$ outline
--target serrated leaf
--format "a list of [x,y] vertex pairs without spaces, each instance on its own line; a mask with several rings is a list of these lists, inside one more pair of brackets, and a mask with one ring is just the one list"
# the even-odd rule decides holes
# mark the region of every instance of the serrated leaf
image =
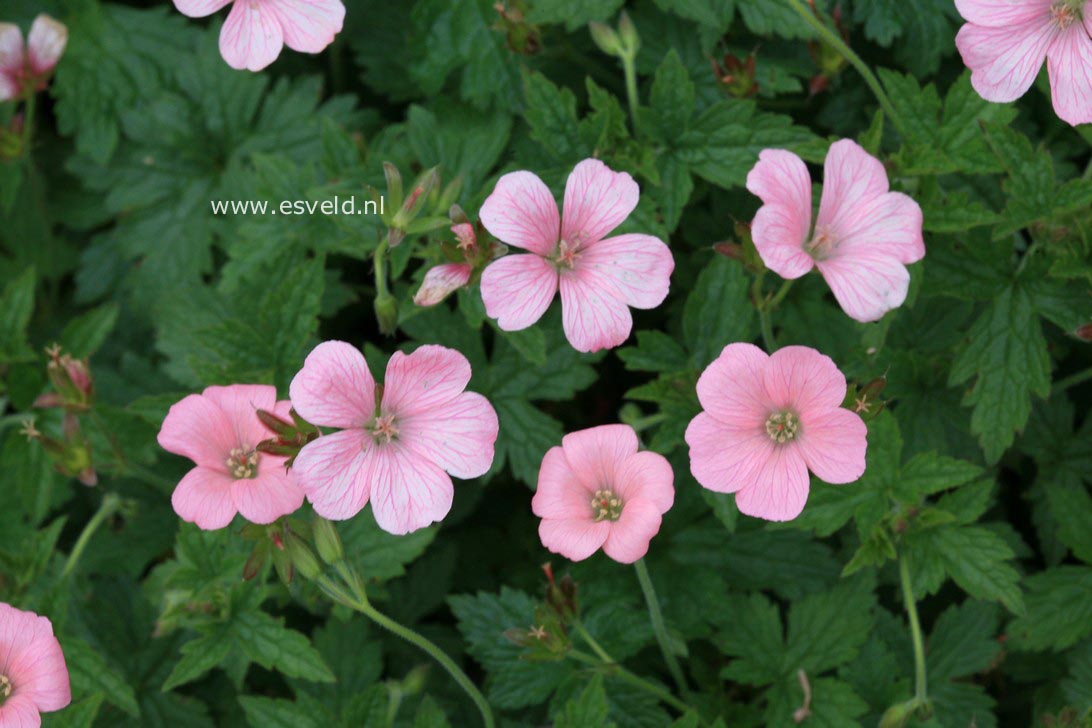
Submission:
[[687,300],[683,315],[683,338],[691,354],[691,362],[694,368],[701,369],[718,356],[722,349],[730,343],[748,340],[752,331],[753,311],[748,299],[749,282],[740,263],[715,254],[707,266],[703,268]]
[[252,611],[233,616],[232,629],[238,639],[239,646],[248,657],[266,669],[275,669],[290,677],[296,677],[316,682],[333,682],[335,677],[321,656],[304,635],[294,630],[286,628],[281,620],[259,611]]
[[1075,644],[1092,633],[1092,567],[1074,566],[1059,566],[1030,576],[1025,580],[1027,612],[1013,620],[1008,631],[1017,647],[1028,650],[1062,650]]

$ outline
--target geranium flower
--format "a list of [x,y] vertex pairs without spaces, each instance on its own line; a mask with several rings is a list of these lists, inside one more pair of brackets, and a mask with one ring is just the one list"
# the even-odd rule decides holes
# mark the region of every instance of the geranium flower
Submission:
[[451,508],[454,488],[449,474],[463,479],[482,476],[492,465],[499,423],[494,409],[482,395],[464,391],[471,378],[471,365],[461,353],[441,346],[425,345],[408,355],[396,351],[388,362],[383,386],[377,386],[360,351],[345,342],[329,341],[314,348],[290,385],[290,398],[298,414],[314,424],[342,429],[313,441],[301,449],[292,467],[315,511],[328,519],[343,520],[358,514],[370,500],[378,526],[393,534],[405,534],[443,519]]
[[0,728],[33,728],[41,725],[40,713],[61,710],[71,702],[71,695],[68,671],[60,644],[54,635],[52,625],[49,619],[30,612],[17,609],[5,603],[0,603]]
[[957,35],[956,44],[966,66],[972,70],[971,81],[976,91],[987,101],[1010,102],[1024,95],[1032,85],[1045,59],[1047,64],[1055,113],[1070,125],[1092,123],[1092,7],[1083,0],[956,0],[956,8],[966,21]]
[[158,442],[165,450],[191,459],[196,465],[180,481],[172,496],[172,507],[181,518],[208,531],[228,526],[238,512],[251,522],[265,525],[299,509],[305,497],[294,476],[286,471],[286,458],[256,451],[257,444],[274,436],[257,417],[256,411],[261,408],[289,421],[291,405],[286,401],[276,401],[276,388],[266,385],[235,384],[228,386],[210,386],[199,395],[189,395],[171,407],[158,435]]
[[[221,30],[219,44],[222,57],[233,69],[259,71],[271,64],[279,55],[284,45],[298,52],[317,53],[325,49],[342,29],[345,11],[341,0],[238,0],[233,6]],[[234,0],[173,0],[177,10],[190,17],[205,17],[223,8]]]
[[0,23],[0,101],[16,99],[30,93],[44,89],[67,44],[68,31],[65,25],[45,14],[39,14],[32,23],[25,48],[22,34],[18,26],[10,23]]
[[544,547],[575,561],[586,559],[601,547],[610,558],[622,563],[634,563],[646,554],[652,537],[659,531],[663,514],[671,508],[674,498],[673,473],[668,461],[656,452],[639,451],[637,435],[631,426],[617,424],[596,427],[567,434],[559,447],[550,448],[542,461],[536,492],[532,500],[533,513],[542,518],[538,531]]
[[477,244],[477,237],[472,224],[464,222],[452,226],[451,230],[456,236],[459,242],[457,247],[464,257],[464,263],[448,263],[435,266],[427,271],[420,288],[413,298],[415,304],[421,306],[432,306],[441,302],[451,293],[468,284],[474,269],[474,263],[480,259],[482,253]]
[[639,200],[639,187],[629,174],[613,172],[599,160],[587,159],[576,165],[566,184],[563,217],[546,185],[533,172],[519,171],[503,175],[481,209],[480,218],[487,230],[500,241],[530,251],[530,255],[508,255],[492,263],[483,271],[481,289],[486,311],[504,331],[526,329],[542,317],[560,288],[565,333],[572,346],[583,353],[618,346],[628,338],[633,324],[629,306],[646,310],[658,306],[666,297],[674,264],[670,249],[656,237],[642,234],[626,234],[605,238],[633,212]]
[[850,139],[831,144],[825,163],[823,192],[815,228],[811,230],[812,190],[810,177],[804,162],[790,151],[765,149],[748,175],[747,188],[766,203],[757,211],[752,224],[752,238],[765,265],[787,280],[802,277],[815,266],[824,277],[845,313],[859,322],[875,321],[905,301],[910,280],[906,265],[922,259],[925,253],[922,231],[922,212],[917,203],[903,193],[889,192],[887,175],[882,164]]
[[847,392],[846,379],[831,359],[808,347],[788,346],[769,356],[752,344],[736,343],[728,345],[700,376],[696,392],[704,410],[691,421],[684,436],[690,448],[691,471],[700,484],[710,490],[736,494],[736,504],[742,513],[773,521],[790,521],[802,512],[809,493],[808,469],[827,483],[845,484],[856,480],[864,473],[867,429],[860,416],[840,406]]

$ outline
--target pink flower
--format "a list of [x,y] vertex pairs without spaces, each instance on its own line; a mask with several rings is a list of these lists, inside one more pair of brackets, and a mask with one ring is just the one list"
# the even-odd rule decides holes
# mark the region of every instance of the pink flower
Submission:
[[700,376],[696,392],[704,410],[691,421],[684,436],[690,448],[691,471],[701,485],[713,491],[736,494],[736,504],[742,513],[773,521],[790,521],[802,512],[809,493],[809,469],[825,482],[842,484],[857,480],[864,473],[867,428],[858,415],[840,406],[847,392],[846,380],[831,359],[808,347],[788,346],[769,356],[752,344],[736,343],[728,345]]
[[464,391],[472,375],[468,360],[455,350],[433,345],[421,346],[409,355],[395,351],[387,365],[384,384],[377,386],[360,351],[345,342],[327,341],[314,348],[290,385],[290,397],[298,413],[313,424],[342,429],[314,440],[301,450],[292,467],[316,512],[329,519],[344,520],[356,515],[370,500],[378,526],[393,534],[405,534],[445,518],[451,507],[454,488],[449,474],[464,479],[482,476],[492,465],[499,423],[495,411],[483,395]]
[[472,271],[472,266],[468,263],[448,263],[435,266],[428,270],[420,288],[413,298],[414,303],[419,306],[432,306],[441,302],[451,293],[468,284]]
[[812,196],[811,180],[803,160],[786,150],[765,149],[748,175],[747,188],[765,202],[755,215],[751,232],[757,249],[767,267],[787,279],[799,278],[817,266],[846,314],[860,322],[875,321],[905,301],[910,277],[905,265],[923,259],[925,251],[922,233],[922,212],[917,203],[903,193],[889,192],[887,175],[882,164],[851,140],[842,140],[831,145],[825,163],[823,192],[815,228],[811,230]]
[[568,178],[565,192],[563,221],[549,188],[535,175],[524,170],[503,175],[481,209],[481,222],[498,240],[530,251],[531,255],[509,255],[486,267],[480,284],[487,314],[497,320],[501,330],[512,331],[529,327],[542,317],[560,288],[564,329],[570,343],[579,351],[588,352],[618,346],[628,338],[633,324],[629,308],[653,309],[665,300],[674,263],[670,250],[662,241],[650,235],[630,234],[604,238],[627,218],[638,203],[639,187],[629,174],[613,172],[599,160],[587,159],[578,164]]
[[532,501],[533,512],[542,519],[538,532],[546,549],[576,561],[586,559],[601,547],[610,558],[622,563],[634,563],[646,554],[652,537],[659,531],[663,514],[671,508],[674,498],[673,471],[664,456],[648,451],[638,452],[638,439],[633,429],[627,425],[616,424],[596,427],[568,434],[562,439],[562,446],[550,448],[541,465],[537,489]]
[[286,472],[286,458],[259,452],[255,449],[259,442],[275,437],[257,417],[256,411],[261,408],[289,421],[290,402],[276,400],[276,390],[273,386],[236,384],[228,386],[210,386],[200,395],[189,395],[171,407],[158,435],[158,442],[165,450],[191,459],[196,465],[180,481],[172,496],[172,506],[181,518],[206,530],[224,528],[239,513],[253,523],[268,524],[297,510],[303,504],[303,493],[292,474]]
[[[271,64],[279,55],[284,45],[296,51],[306,53],[318,53],[330,45],[342,28],[345,10],[341,0],[238,0],[233,6],[221,30],[219,44],[222,57],[232,68],[259,71]],[[212,14],[229,4],[233,0],[173,0],[177,10],[190,17],[202,17]]]
[[1083,0],[956,0],[956,8],[967,22],[957,34],[956,44],[966,66],[972,70],[971,82],[976,91],[988,101],[1009,102],[1021,97],[1032,85],[1045,59],[1048,67],[1054,110],[1060,118],[1072,125],[1092,122],[1092,7]]
[[24,50],[23,38],[18,26],[8,23],[0,23],[0,101],[16,99],[44,88],[66,46],[69,31],[65,25],[44,14],[40,14],[34,20],[27,38],[27,46]]
[[54,635],[51,622],[47,618],[0,603],[0,728],[37,728],[40,724],[40,713],[61,710],[71,702],[69,676],[61,646]]

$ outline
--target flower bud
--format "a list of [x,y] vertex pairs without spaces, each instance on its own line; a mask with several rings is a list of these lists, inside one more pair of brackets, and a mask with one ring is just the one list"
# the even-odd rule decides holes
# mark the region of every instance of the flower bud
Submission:
[[402,206],[403,200],[403,186],[401,174],[395,165],[389,162],[383,162],[383,168],[387,186],[387,197],[391,205],[392,209],[398,209]]
[[611,56],[620,57],[623,52],[621,39],[616,31],[603,23],[593,21],[588,24],[589,31],[594,42],[598,48],[606,54]]
[[374,303],[374,308],[378,324],[381,332],[385,335],[391,335],[396,331],[398,322],[398,304],[396,299],[388,292],[384,292],[376,296]]
[[321,559],[327,564],[332,565],[342,560],[344,554],[342,542],[334,524],[322,517],[316,516],[312,525],[313,535],[316,548]]
[[619,18],[618,32],[621,40],[622,50],[623,54],[632,58],[636,57],[636,55],[640,47],[640,39],[636,28],[632,21],[626,12],[622,11]]
[[259,574],[269,560],[271,552],[271,542],[268,540],[259,540],[253,549],[244,566],[242,575],[243,579],[247,581],[251,580]]
[[290,585],[294,577],[293,566],[293,562],[285,548],[273,548],[271,552],[275,569],[281,582],[286,585]]
[[91,405],[94,395],[94,386],[88,363],[84,360],[78,360],[63,351],[58,344],[45,349],[51,360],[47,363],[47,375],[55,391],[56,397],[40,397],[36,402],[36,406],[45,407],[59,406],[70,412],[86,411]]
[[322,574],[323,567],[310,548],[302,539],[290,530],[285,537],[285,550],[289,557],[294,568],[306,578],[312,580]]
[[1092,323],[1085,324],[1077,328],[1074,333],[1075,336],[1082,341],[1087,342],[1092,342]]
[[435,305],[441,302],[452,292],[468,284],[473,269],[466,263],[450,263],[433,267],[427,272],[420,288],[414,296],[413,301],[416,305],[425,307]]

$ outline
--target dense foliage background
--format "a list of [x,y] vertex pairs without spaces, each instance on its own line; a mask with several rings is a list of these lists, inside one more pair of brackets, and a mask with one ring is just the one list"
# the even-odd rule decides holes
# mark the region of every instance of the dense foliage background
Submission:
[[[502,422],[494,469],[479,481],[457,483],[454,509],[443,524],[398,538],[379,531],[368,510],[339,530],[378,607],[441,644],[483,687],[504,725],[667,726],[680,715],[612,674],[568,660],[530,662],[503,632],[532,626],[546,580],[530,499],[542,454],[568,431],[623,419],[675,465],[677,499],[646,559],[703,716],[731,726],[789,726],[805,701],[801,670],[812,694],[805,726],[875,725],[886,709],[911,697],[915,668],[898,564],[909,568],[924,631],[932,717],[910,720],[917,726],[1081,725],[1092,704],[1092,387],[1088,380],[1092,313],[1092,132],[1063,124],[1050,109],[1046,76],[1016,105],[987,104],[973,91],[952,40],[960,20],[949,0],[817,2],[882,81],[903,127],[900,133],[863,81],[783,0],[638,0],[625,5],[640,37],[635,124],[619,63],[592,43],[588,21],[616,22],[623,0],[518,0],[499,13],[488,0],[348,1],[345,30],[321,56],[286,53],[263,74],[231,71],[216,51],[221,16],[193,22],[162,2],[5,0],[1,19],[22,24],[46,11],[70,26],[70,44],[40,105],[32,145],[0,163],[0,599],[52,618],[72,672],[73,706],[44,718],[49,726],[253,726],[476,725],[474,706],[421,652],[329,601],[302,578],[285,587],[268,566],[253,580],[240,578],[253,545],[236,526],[212,533],[179,522],[168,497],[189,464],[158,449],[154,438],[170,403],[213,382],[288,383],[315,342],[336,337],[362,346],[371,362],[423,341],[463,351]],[[819,164],[832,139],[853,137],[885,161],[894,187],[913,195],[925,212],[927,258],[914,266],[909,302],[873,325],[845,317],[818,275],[799,281],[772,316],[778,342],[816,346],[860,385],[886,375],[886,410],[869,422],[868,472],[853,486],[814,484],[803,516],[780,526],[738,515],[732,498],[702,490],[690,476],[682,431],[699,408],[693,389],[700,370],[730,341],[760,341],[755,302],[777,290],[776,276],[758,277],[744,227],[760,203],[741,186],[763,147],[783,147]],[[389,260],[399,319],[393,337],[379,333],[371,256],[387,228],[377,216],[212,216],[210,199],[368,199],[367,185],[387,194],[382,162],[393,162],[407,182],[437,164],[441,178],[421,218],[445,217],[455,201],[473,218],[501,172],[529,168],[559,193],[573,164],[591,155],[636,176],[642,203],[624,227],[668,240],[677,266],[664,306],[635,316],[635,336],[618,351],[580,356],[563,338],[557,306],[533,329],[504,335],[485,316],[476,285],[431,310],[410,302],[423,274],[454,240],[445,225],[409,236]],[[632,570],[598,555],[576,566],[554,556],[553,571],[574,577],[587,629],[634,672],[669,685]],[[91,363],[96,400],[78,419],[98,485],[87,488],[73,476],[89,464],[26,440],[19,427],[49,385],[43,348],[54,342]],[[72,564],[77,538],[107,498],[109,517]],[[62,414],[39,408],[35,427],[62,441]],[[0,127],[13,121],[11,104],[0,105]]]

